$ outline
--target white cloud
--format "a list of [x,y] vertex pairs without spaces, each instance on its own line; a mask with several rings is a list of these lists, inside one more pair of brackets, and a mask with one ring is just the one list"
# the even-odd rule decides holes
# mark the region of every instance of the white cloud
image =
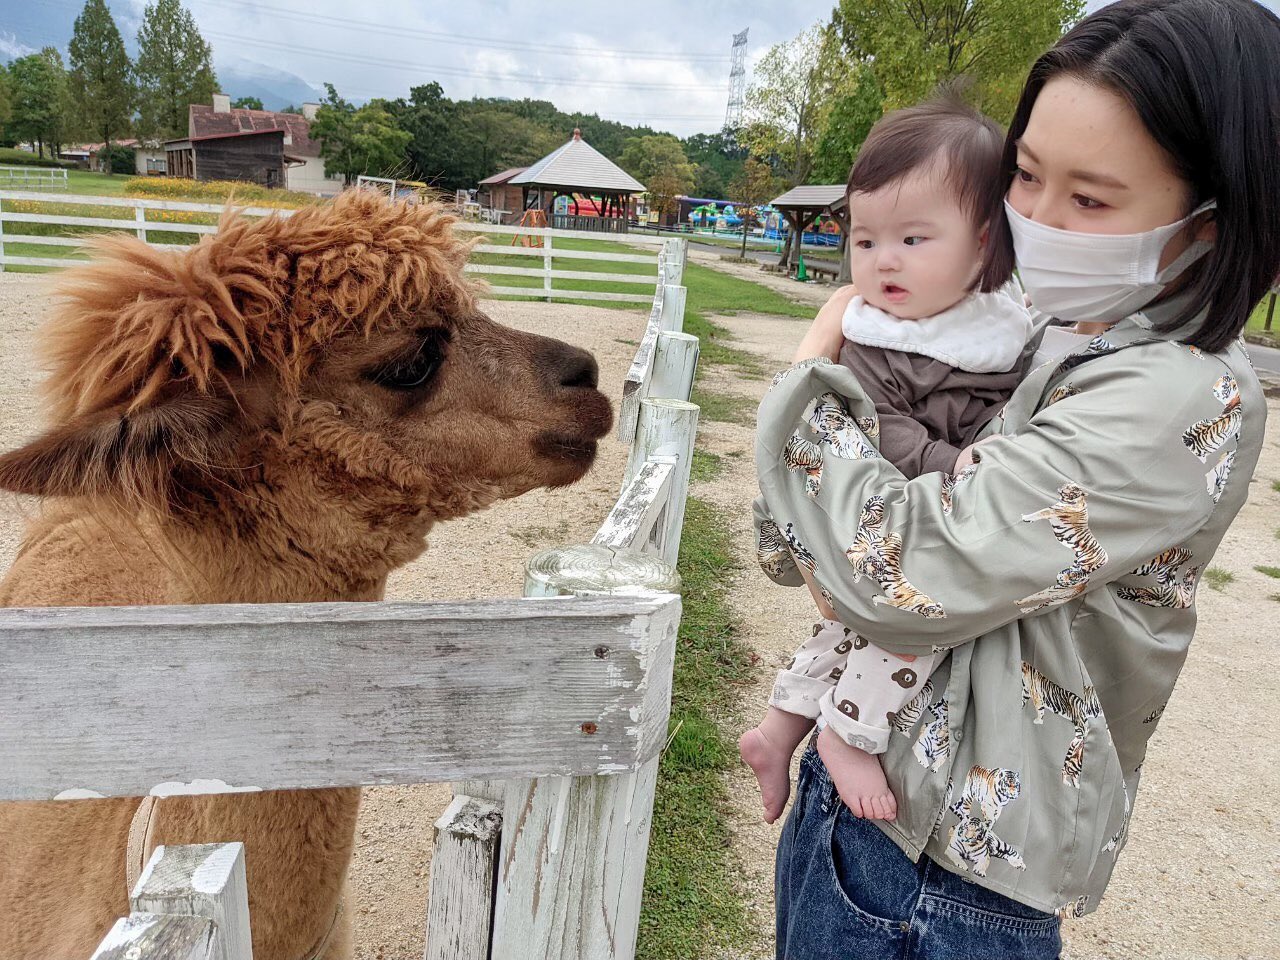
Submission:
[[34,53],[36,49],[19,42],[15,34],[11,33],[0,32],[0,58],[6,59],[22,57]]

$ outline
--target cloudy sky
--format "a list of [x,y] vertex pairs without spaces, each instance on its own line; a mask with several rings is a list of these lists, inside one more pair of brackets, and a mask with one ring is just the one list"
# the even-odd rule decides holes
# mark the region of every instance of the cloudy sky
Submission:
[[[404,96],[410,86],[436,79],[453,99],[475,96],[534,97],[553,101],[560,109],[585,111],[632,124],[646,124],[681,135],[720,129],[725,115],[732,34],[749,27],[748,71],[769,47],[828,17],[834,0],[646,0],[608,3],[579,0],[389,0],[360,4],[338,0],[184,0],[215,52],[215,65],[227,93],[297,101],[312,98],[326,80],[350,100]],[[64,51],[84,0],[0,0],[0,60],[52,44]],[[107,0],[132,54],[145,0]],[[1104,0],[1089,0],[1090,11],[1106,4]],[[1280,0],[1261,0],[1275,10]]]

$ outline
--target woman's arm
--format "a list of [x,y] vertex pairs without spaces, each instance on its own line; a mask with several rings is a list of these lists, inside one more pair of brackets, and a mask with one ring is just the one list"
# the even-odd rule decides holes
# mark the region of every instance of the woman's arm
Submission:
[[838,289],[821,309],[797,349],[793,362],[797,363],[803,360],[818,357],[825,357],[837,363],[843,340],[842,321],[845,310],[857,291],[853,285],[847,285]]
[[[841,366],[819,362],[795,368],[768,393],[760,409],[757,460],[762,496],[756,503],[763,566],[777,582],[799,585],[802,578],[790,558],[807,568],[842,623],[893,652],[910,653],[962,643],[1022,617],[1071,600],[1127,574],[1197,531],[1214,507],[1205,476],[1238,442],[1232,434],[1203,461],[1183,440],[1190,427],[1230,415],[1230,407],[1214,395],[1208,366],[1177,344],[1144,347],[1140,363],[1120,355],[1084,364],[1071,374],[1076,393],[1041,410],[1020,433],[983,446],[981,462],[964,476],[930,473],[910,481],[883,458],[857,459],[853,418],[867,416],[873,409],[853,375]],[[814,399],[828,392],[847,398],[848,418],[825,440],[806,417]],[[799,468],[786,451],[797,431],[821,451],[816,496],[812,463]],[[776,557],[772,545],[785,545],[785,556]]]

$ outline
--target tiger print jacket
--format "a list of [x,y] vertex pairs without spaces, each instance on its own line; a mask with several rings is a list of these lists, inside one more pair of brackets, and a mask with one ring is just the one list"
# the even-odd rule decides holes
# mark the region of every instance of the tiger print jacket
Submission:
[[[876,452],[874,407],[850,370],[819,357],[780,373],[760,406],[756,455],[761,494],[754,505],[762,567],[777,584],[803,586],[800,567],[807,569],[846,626],[885,648],[905,655],[949,648],[930,680],[931,702],[917,704],[897,726],[882,762],[898,800],[898,820],[876,822],[915,861],[921,855],[1029,906],[1074,917],[1096,909],[1124,841],[1146,749],[1187,655],[1196,623],[1195,586],[1244,501],[1260,453],[1266,414],[1264,396],[1241,343],[1212,355],[1178,342],[1196,323],[1166,334],[1151,329],[1181,306],[1175,297],[1118,323],[1082,350],[1032,371],[982,435],[1002,438],[980,448],[981,460],[954,477],[934,472],[909,481]],[[799,464],[786,454],[798,438],[817,446],[817,462]]]

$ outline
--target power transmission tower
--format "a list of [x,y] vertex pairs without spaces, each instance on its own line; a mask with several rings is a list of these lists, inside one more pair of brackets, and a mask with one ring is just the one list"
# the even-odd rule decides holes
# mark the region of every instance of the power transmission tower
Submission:
[[741,127],[745,95],[746,77],[745,59],[748,33],[749,28],[734,34],[731,55],[731,67],[729,85],[729,95],[725,121],[725,128],[735,131]]

